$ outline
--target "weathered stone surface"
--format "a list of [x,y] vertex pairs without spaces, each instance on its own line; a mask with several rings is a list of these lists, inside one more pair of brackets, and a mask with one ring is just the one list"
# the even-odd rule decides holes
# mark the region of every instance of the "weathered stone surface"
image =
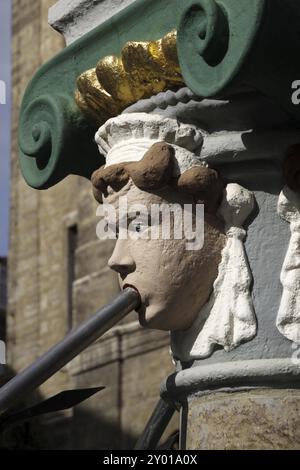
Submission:
[[121,377],[120,364],[117,360],[102,367],[83,373],[77,377],[77,386],[83,388],[105,386],[106,388],[98,393],[85,403],[75,408],[74,413],[74,419],[72,425],[72,445],[74,449],[116,449],[120,448],[121,434],[123,431],[120,425],[120,401],[121,397],[120,390],[120,375]]
[[200,449],[211,450],[248,450],[274,450],[299,449],[300,445],[300,390],[293,390],[259,389],[259,390],[228,392],[218,392],[203,396],[194,396],[189,398],[187,415],[188,419],[187,431],[186,448],[190,450]]
[[[160,383],[173,368],[170,358],[165,354],[167,347],[163,348],[165,349],[149,351],[146,357],[136,355],[129,358],[124,362],[122,380],[122,391],[123,389],[121,420],[124,427],[127,431],[123,436],[123,448],[127,448],[131,445],[128,436],[133,435],[139,436],[143,430],[158,400],[158,388]],[[164,436],[167,437],[176,429],[180,429],[177,414]],[[144,362],[144,370],[141,369],[141,361]],[[158,362],[159,356],[161,361]],[[155,347],[155,342],[152,346]]]
[[[86,243],[78,247],[76,251],[76,279],[84,278],[85,276],[90,275],[91,272],[96,272],[103,269],[107,266],[107,262],[113,250],[115,244],[115,240],[111,240],[103,241],[97,239]],[[116,274],[115,276],[116,280],[117,278]],[[94,219],[94,224],[96,221]]]
[[107,267],[99,271],[91,274],[75,281],[73,293],[74,303],[74,320],[76,325],[87,319],[90,315],[98,310],[107,303],[112,300],[119,291],[118,283],[116,278]]

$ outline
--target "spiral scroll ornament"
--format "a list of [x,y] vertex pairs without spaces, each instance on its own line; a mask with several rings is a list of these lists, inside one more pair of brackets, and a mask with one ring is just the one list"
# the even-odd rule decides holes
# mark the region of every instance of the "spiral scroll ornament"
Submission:
[[71,148],[70,143],[71,130],[74,135],[74,127],[76,131],[76,114],[78,112],[73,99],[69,96],[61,94],[53,95],[45,94],[35,99],[21,110],[19,130],[19,142],[20,152],[19,157],[21,169],[26,182],[32,187],[41,189],[49,187],[65,177],[70,172],[69,157]]
[[251,47],[261,22],[265,6],[265,0],[218,0],[189,0],[181,18],[177,34],[177,46],[179,62],[184,81],[191,90],[199,96],[209,97],[219,94],[233,80],[240,70]]

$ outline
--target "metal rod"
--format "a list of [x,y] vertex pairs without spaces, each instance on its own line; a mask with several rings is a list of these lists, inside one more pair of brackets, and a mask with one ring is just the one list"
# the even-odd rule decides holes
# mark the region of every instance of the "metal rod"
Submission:
[[135,445],[134,450],[155,450],[159,442],[159,441],[168,425],[175,411],[175,407],[161,399],[160,399],[157,404],[145,428],[143,433]]
[[3,386],[0,390],[0,413],[6,411],[43,383],[81,352],[139,305],[140,301],[140,297],[138,293],[135,289],[129,287],[123,290],[118,297],[76,328],[68,333],[65,338],[55,345],[47,352]]

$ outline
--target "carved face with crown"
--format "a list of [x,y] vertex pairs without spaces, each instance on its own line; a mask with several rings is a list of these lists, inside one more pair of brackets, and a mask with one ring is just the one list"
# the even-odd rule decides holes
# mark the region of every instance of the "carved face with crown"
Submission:
[[[121,58],[104,58],[96,68],[85,73],[78,80],[77,104],[91,118],[97,118],[100,122],[123,111],[121,115],[108,119],[95,135],[101,154],[106,157],[106,164],[93,174],[92,183],[96,200],[114,205],[120,226],[120,200],[125,195],[128,209],[127,220],[141,232],[139,237],[119,237],[108,265],[118,273],[121,289],[128,285],[135,287],[141,295],[141,304],[138,310],[141,325],[149,328],[171,330],[172,354],[182,360],[208,357],[217,345],[228,351],[253,338],[256,332],[256,322],[250,294],[251,277],[243,244],[246,233],[242,225],[254,208],[254,199],[251,193],[237,184],[225,185],[220,175],[206,164],[201,155],[204,132],[192,123],[188,111],[195,112],[195,98],[187,87],[175,92],[167,89],[183,84],[176,56],[176,33],[153,43],[131,43],[123,48]],[[151,206],[174,205],[178,208],[190,207],[195,229],[195,216],[199,204],[204,206],[204,241],[198,249],[187,250],[188,237],[184,236],[177,237],[175,217],[170,221],[171,231],[169,238],[148,236],[154,223],[162,232],[163,218],[140,223],[142,210],[136,210],[137,205],[146,209],[147,215],[151,214]],[[134,225],[138,212],[140,221]]]
[[[175,240],[173,222],[170,239],[162,239],[162,229],[157,240],[150,236],[128,237],[117,240],[115,249],[109,261],[109,266],[119,274],[121,287],[131,285],[137,288],[141,296],[142,302],[139,312],[141,324],[146,327],[173,331],[186,329],[190,327],[200,310],[207,301],[211,292],[213,283],[217,276],[218,266],[225,240],[223,225],[216,212],[222,193],[223,184],[217,173],[201,164],[193,151],[198,152],[202,145],[202,135],[195,127],[179,124],[174,120],[140,114],[124,115],[108,121],[97,133],[96,140],[102,152],[106,152],[106,165],[94,173],[92,180],[96,199],[100,201],[103,193],[104,200],[118,208],[121,196],[126,196],[128,208],[142,204],[147,210],[147,214],[151,214],[151,207],[174,204],[181,207],[188,204],[194,208],[197,202],[205,205],[205,234],[203,248],[189,251],[186,247],[187,241],[184,236]],[[154,221],[150,220],[146,227],[138,226],[139,230],[149,231]],[[130,221],[136,215],[128,213]],[[182,148],[181,143],[185,142],[186,146]]]
[[[208,318],[208,305],[222,305],[219,289],[227,273],[220,269],[225,252],[234,249],[238,255],[244,230],[237,233],[226,233],[228,227],[234,226],[237,231],[253,207],[253,202],[250,193],[237,185],[228,185],[224,195],[224,182],[218,173],[203,163],[199,157],[203,143],[203,135],[197,127],[180,123],[174,119],[134,112],[110,119],[97,131],[96,140],[101,152],[106,155],[106,164],[93,174],[92,181],[96,199],[114,205],[118,212],[121,197],[127,196],[128,221],[134,222],[138,210],[130,214],[130,207],[145,207],[150,215],[152,205],[176,205],[181,208],[188,204],[195,215],[197,203],[204,206],[204,241],[199,249],[187,249],[188,238],[175,236],[175,222],[171,223],[171,237],[166,239],[160,236],[155,239],[148,236],[153,220],[143,226],[137,225],[141,233],[139,237],[118,239],[113,253],[109,261],[109,266],[118,273],[121,287],[128,285],[135,287],[140,293],[142,302],[138,312],[141,325],[150,328],[173,331],[173,349],[176,355],[176,337],[180,337],[179,345],[183,345],[187,332],[204,330],[205,324],[209,331],[195,353],[197,357],[205,357],[210,354],[215,344],[222,344],[229,349],[243,338],[224,337],[226,325],[222,335],[213,337],[212,333],[220,324],[220,311]],[[182,358],[191,356],[191,345],[187,345],[188,354],[179,350],[178,356]],[[231,312],[225,320],[226,324],[232,323]],[[245,337],[250,334],[241,325],[241,330]],[[163,218],[155,222],[162,225]],[[225,254],[228,265],[230,256]]]

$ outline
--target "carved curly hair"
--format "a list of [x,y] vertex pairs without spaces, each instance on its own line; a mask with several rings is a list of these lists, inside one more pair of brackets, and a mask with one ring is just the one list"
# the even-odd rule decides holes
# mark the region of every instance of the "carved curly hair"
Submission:
[[224,187],[224,182],[220,175],[215,170],[203,165],[195,166],[187,170],[178,177],[173,177],[173,172],[175,164],[174,150],[172,146],[164,142],[159,142],[154,144],[145,154],[141,160],[137,162],[130,162],[111,165],[106,168],[103,166],[94,172],[91,179],[93,186],[94,197],[98,202],[102,203],[102,195],[107,196],[107,189],[109,185],[116,192],[120,191],[128,182],[130,178],[139,189],[150,192],[154,192],[169,186],[177,189],[187,194],[192,195],[195,201],[204,204],[206,212],[215,212],[220,202]]

